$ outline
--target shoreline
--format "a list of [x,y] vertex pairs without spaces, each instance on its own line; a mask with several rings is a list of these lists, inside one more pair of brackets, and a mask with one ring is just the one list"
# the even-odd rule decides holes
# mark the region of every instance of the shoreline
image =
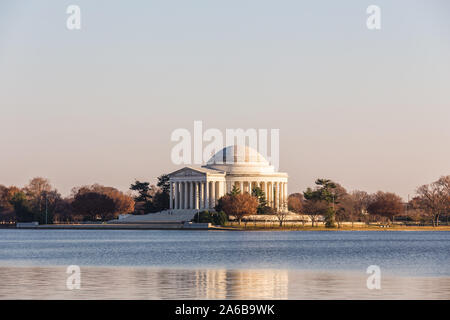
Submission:
[[18,228],[13,226],[0,226],[0,229],[9,230],[174,230],[178,230],[227,231],[263,231],[267,232],[276,231],[333,231],[337,232],[342,231],[426,231],[430,232],[435,231],[450,231],[450,226],[439,226],[435,227],[429,226],[396,226],[386,227],[374,226],[354,227],[344,226],[340,228],[327,228],[323,226],[312,227],[310,226],[299,227],[285,226],[280,227],[276,226],[265,227],[259,226],[211,226],[207,228],[194,226],[184,229],[183,224],[165,223],[152,224],[146,223],[141,224],[63,224],[45,225],[22,227]]

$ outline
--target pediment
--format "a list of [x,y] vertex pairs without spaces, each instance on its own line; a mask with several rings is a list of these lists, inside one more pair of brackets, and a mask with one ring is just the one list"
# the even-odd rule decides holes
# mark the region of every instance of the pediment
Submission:
[[170,177],[203,177],[207,174],[206,173],[199,170],[197,170],[193,168],[185,167],[170,174]]

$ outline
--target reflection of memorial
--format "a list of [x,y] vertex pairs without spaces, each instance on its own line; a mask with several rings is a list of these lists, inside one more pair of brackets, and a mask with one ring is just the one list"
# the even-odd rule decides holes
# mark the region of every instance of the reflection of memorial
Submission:
[[[288,275],[287,271],[261,270],[233,270],[229,271],[221,269],[210,269],[208,270],[176,270],[176,276],[171,277],[167,275],[168,270],[162,271],[165,275],[157,279],[163,279],[167,282],[165,286],[160,285],[160,287],[177,288],[178,295],[182,292],[186,292],[186,298],[199,299],[288,299]],[[168,296],[170,292],[160,292],[163,297]]]
[[284,270],[238,270],[236,271],[227,271],[227,278],[228,282],[227,291],[227,298],[236,299],[288,299],[288,272]]
[[288,275],[287,271],[277,270],[237,270],[213,269],[195,270],[165,270],[158,270],[151,278],[156,281],[157,290],[153,291],[157,299],[169,299],[175,297],[183,299],[288,299]]
[[225,299],[227,296],[227,274],[226,270],[220,269],[213,269],[211,270],[199,270],[195,271],[195,287],[194,289],[197,297],[201,297],[201,299]]

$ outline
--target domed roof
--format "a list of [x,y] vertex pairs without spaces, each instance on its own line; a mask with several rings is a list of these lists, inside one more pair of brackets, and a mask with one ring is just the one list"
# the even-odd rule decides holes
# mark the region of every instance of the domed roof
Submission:
[[264,156],[254,149],[243,145],[233,145],[224,148],[211,157],[204,167],[224,171],[229,173],[238,172],[250,172],[248,173],[257,172],[274,172],[273,166],[271,166]]

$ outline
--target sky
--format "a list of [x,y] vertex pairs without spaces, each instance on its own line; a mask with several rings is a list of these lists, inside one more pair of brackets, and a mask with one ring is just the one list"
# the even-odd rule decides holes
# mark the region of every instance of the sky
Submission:
[[[202,121],[204,128],[280,129],[280,171],[289,173],[289,193],[301,192],[321,177],[337,181],[349,190],[388,191],[397,193],[405,199],[419,186],[450,173],[450,2],[445,0],[416,1],[412,0],[283,1],[249,0],[94,1],[2,0],[0,4],[0,184],[22,186],[35,176],[46,177],[64,195],[69,195],[71,187],[99,183],[126,191],[135,179],[154,182],[157,176],[181,168],[171,162],[171,133],[180,127],[193,131],[194,120]],[[66,26],[68,5],[78,5],[81,10],[81,30],[69,30]],[[366,25],[368,5],[378,5],[381,10],[381,30],[369,30]]]

